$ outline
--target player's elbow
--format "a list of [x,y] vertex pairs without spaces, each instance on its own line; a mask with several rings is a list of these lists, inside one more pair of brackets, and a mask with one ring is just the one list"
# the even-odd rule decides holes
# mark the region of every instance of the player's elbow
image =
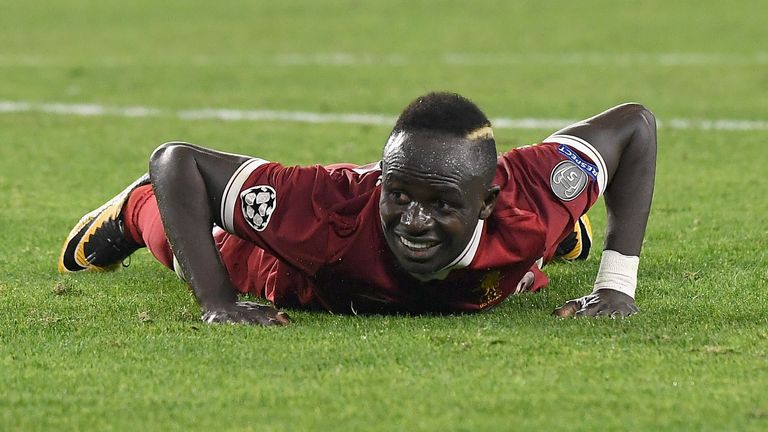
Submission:
[[628,102],[617,107],[622,113],[627,118],[632,122],[635,127],[636,132],[652,133],[655,138],[657,126],[656,118],[652,111],[643,104],[635,102]]
[[657,141],[657,125],[655,115],[644,105],[639,103],[632,102],[621,105],[618,107],[631,126],[631,133],[630,146],[634,148],[634,151],[638,151],[655,160]]
[[159,174],[174,169],[174,165],[182,164],[190,158],[194,158],[193,153],[195,150],[190,144],[182,142],[166,142],[155,149],[149,159],[149,167],[150,177],[155,178]]

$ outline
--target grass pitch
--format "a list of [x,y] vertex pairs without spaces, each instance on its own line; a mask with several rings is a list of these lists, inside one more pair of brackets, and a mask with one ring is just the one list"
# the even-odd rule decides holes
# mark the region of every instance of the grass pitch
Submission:
[[[768,181],[764,175],[766,130],[660,129],[656,195],[641,262],[638,297],[642,313],[629,319],[558,320],[548,313],[565,300],[588,292],[600,259],[596,253],[585,263],[547,267],[552,285],[540,294],[516,296],[487,314],[440,317],[357,317],[290,311],[295,324],[281,329],[202,325],[194,300],[172,273],[164,270],[143,250],[135,255],[131,267],[109,274],[58,276],[55,265],[62,239],[79,217],[111,196],[146,169],[147,155],[161,142],[178,139],[288,163],[367,162],[378,158],[388,127],[330,123],[188,121],[171,115],[137,118],[106,115],[88,117],[34,112],[0,112],[0,400],[0,430],[543,430],[768,430],[768,256]],[[125,6],[70,0],[54,3],[4,2],[0,19],[0,101],[75,103],[153,107],[171,110],[222,108],[394,115],[414,97],[431,89],[452,89],[473,98],[492,117],[581,118],[628,99],[644,102],[663,123],[674,118],[767,120],[764,3],[678,2],[517,2],[427,3],[382,1],[370,5],[353,2],[134,2]],[[498,129],[501,149],[537,141],[552,130]],[[605,218],[600,202],[591,213],[599,245]]]

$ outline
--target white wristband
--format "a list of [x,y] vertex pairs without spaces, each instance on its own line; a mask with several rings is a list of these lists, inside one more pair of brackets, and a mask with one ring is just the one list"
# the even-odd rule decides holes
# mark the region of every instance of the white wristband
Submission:
[[637,281],[637,274],[639,262],[639,257],[635,256],[627,256],[612,250],[604,250],[602,256],[599,270],[594,285],[593,293],[603,289],[610,289],[622,292],[628,295],[634,299]]

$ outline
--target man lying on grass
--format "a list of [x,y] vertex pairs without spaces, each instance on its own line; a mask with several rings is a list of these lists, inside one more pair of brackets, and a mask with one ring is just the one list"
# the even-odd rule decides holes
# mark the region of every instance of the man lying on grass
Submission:
[[239,300],[238,294],[251,294],[268,300],[278,307],[322,309],[338,313],[446,313],[490,309],[512,294],[540,289],[549,282],[540,269],[559,252],[579,256],[584,225],[578,221],[604,192],[608,215],[605,248],[592,293],[566,303],[554,312],[561,316],[627,316],[639,311],[634,300],[639,256],[653,194],[656,150],[655,117],[641,105],[627,103],[565,128],[536,145],[507,151],[497,156],[492,126],[486,116],[470,101],[456,94],[432,93],[416,99],[400,115],[384,147],[382,161],[366,166],[349,165],[288,167],[261,159],[219,152],[185,143],[168,143],[159,147],[150,158],[148,172],[104,205],[84,216],[67,236],[58,265],[61,272],[112,269],[137,249],[146,246],[163,265],[174,270],[189,285],[201,308],[203,321],[270,325],[289,323],[287,316],[273,307]]

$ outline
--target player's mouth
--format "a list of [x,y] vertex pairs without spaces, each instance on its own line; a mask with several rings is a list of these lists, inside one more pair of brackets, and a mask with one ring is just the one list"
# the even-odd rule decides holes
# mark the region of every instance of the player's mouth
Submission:
[[419,250],[425,250],[435,246],[440,243],[436,241],[411,241],[403,237],[399,237],[401,243],[410,249],[418,251]]
[[409,258],[418,260],[428,258],[437,248],[440,244],[440,241],[428,240],[410,240],[401,236],[397,236],[400,243],[409,253]]

